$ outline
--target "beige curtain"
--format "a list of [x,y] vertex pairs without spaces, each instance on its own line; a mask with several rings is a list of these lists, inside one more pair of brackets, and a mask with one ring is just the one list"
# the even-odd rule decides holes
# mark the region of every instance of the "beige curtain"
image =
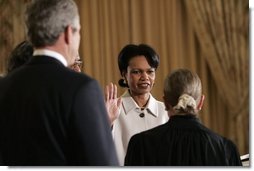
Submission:
[[111,81],[115,83],[120,79],[117,63],[117,57],[119,52],[123,46],[129,43],[146,43],[154,47],[161,57],[161,63],[157,75],[157,79],[154,93],[158,98],[162,99],[162,86],[165,76],[172,70],[181,67],[187,67],[196,71],[200,70],[199,63],[204,63],[204,59],[198,56],[195,48],[196,40],[193,30],[182,1],[176,0],[133,0],[77,0],[80,8],[82,31],[81,30],[82,38],[80,52],[85,64],[84,71],[90,75],[98,79],[103,87]]
[[[248,45],[246,39],[248,36],[248,32],[245,28],[248,23],[248,16],[237,16],[243,13],[249,13],[244,4],[239,3],[247,0],[221,0],[219,4],[216,0],[203,0],[199,1],[193,0],[86,0],[75,0],[78,4],[81,20],[81,39],[80,54],[84,64],[83,72],[84,72],[98,80],[102,89],[110,82],[117,83],[120,78],[117,63],[117,57],[119,52],[123,46],[129,43],[146,43],[152,46],[159,53],[161,62],[156,74],[156,82],[152,93],[157,99],[162,100],[162,92],[164,79],[168,73],[177,68],[188,68],[198,73],[203,83],[203,92],[206,97],[205,103],[203,109],[200,114],[200,118],[205,125],[216,132],[233,140],[239,148],[241,154],[249,153],[248,142],[248,86],[248,73],[242,70],[248,71],[247,60],[248,62]],[[18,0],[11,1],[7,0],[0,0],[0,20],[1,24],[0,31],[0,72],[5,72],[7,55],[14,46],[25,38],[25,32],[22,13],[25,7],[25,3]],[[209,19],[210,25],[205,24],[199,20],[200,16],[207,18],[211,17],[206,8],[199,5],[208,3],[217,5],[210,5],[218,11],[225,10],[225,6],[230,5],[228,8],[237,8],[234,10],[227,10],[227,18],[222,18],[216,17]],[[224,25],[233,31],[217,33],[217,30],[224,30]],[[202,39],[209,40],[213,40],[206,47]],[[213,32],[203,31],[204,28],[212,29],[213,26]],[[238,31],[244,34],[243,38],[239,38]],[[125,90],[119,87],[119,95]],[[2,39],[10,43],[2,43]],[[219,64],[221,67],[212,67]],[[209,46],[213,50],[207,50]],[[225,95],[235,93],[237,95]],[[235,23],[232,28],[230,24]],[[235,109],[236,105],[240,108]],[[220,40],[216,38],[221,36]],[[219,62],[215,63],[217,59]]]
[[26,5],[25,1],[28,1],[26,0],[20,0],[22,1],[16,0],[12,1],[8,0],[0,0],[0,52],[0,76],[5,74],[8,57],[12,49],[20,42],[25,39],[25,31],[24,16],[24,12]]
[[203,56],[206,60],[209,66],[212,75],[219,92],[219,97],[224,101],[228,108],[227,121],[234,124],[226,124],[223,126],[230,130],[229,133],[230,138],[234,139],[239,145],[240,150],[248,149],[248,143],[249,125],[249,106],[249,69],[248,24],[248,0],[231,0],[227,1],[223,0],[186,0],[186,6],[189,11],[199,42]]

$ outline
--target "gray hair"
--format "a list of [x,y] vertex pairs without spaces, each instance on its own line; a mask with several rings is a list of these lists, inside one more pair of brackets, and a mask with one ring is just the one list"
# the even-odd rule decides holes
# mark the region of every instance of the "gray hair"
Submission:
[[[201,81],[197,74],[194,73],[189,70],[185,69],[179,69],[169,74],[165,80],[164,87],[164,95],[167,100],[173,108],[178,110],[175,112],[182,113],[191,113],[195,114],[196,109],[195,104],[191,99],[193,98],[196,102],[197,105],[201,97],[202,89]],[[188,102],[189,103],[190,101],[190,104],[182,105],[183,101],[183,100]],[[184,96],[188,97],[187,100],[182,99],[183,95]],[[180,108],[178,107],[181,106]]]
[[49,45],[53,45],[57,40],[60,34],[65,31],[66,27],[70,25],[75,32],[77,25],[77,20],[79,23],[79,18],[78,9],[75,2],[72,0],[33,0],[31,4],[28,5],[26,12],[26,17],[27,33],[30,40],[34,47],[43,47]]

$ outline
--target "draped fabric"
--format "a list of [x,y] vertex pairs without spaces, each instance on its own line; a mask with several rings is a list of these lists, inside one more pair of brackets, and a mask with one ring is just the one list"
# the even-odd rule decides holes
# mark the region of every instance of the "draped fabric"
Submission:
[[206,59],[216,85],[218,87],[219,95],[228,107],[229,111],[228,121],[234,123],[233,125],[227,125],[231,131],[229,136],[241,144],[239,148],[244,150],[244,141],[248,141],[248,127],[249,129],[248,120],[248,113],[249,111],[247,107],[249,102],[249,71],[248,36],[249,38],[248,29],[248,0],[232,0],[228,1],[222,0],[194,0],[190,1],[186,0],[185,3],[191,17],[191,20],[194,24],[194,28],[203,54],[202,56]]
[[[129,43],[146,43],[152,46],[160,55],[160,65],[157,71],[156,82],[153,92],[158,98],[162,100],[162,92],[163,82],[166,75],[173,70],[180,67],[186,67],[206,76],[207,69],[205,59],[200,56],[198,49],[197,40],[195,35],[184,5],[184,1],[170,0],[112,0],[108,1],[102,0],[77,0],[80,8],[82,30],[81,28],[82,39],[80,53],[84,61],[84,71],[100,80],[103,86],[111,81],[115,83],[121,78],[118,70],[117,61],[117,57],[122,47]],[[121,94],[124,90],[120,88]]]
[[9,54],[12,49],[25,38],[25,29],[24,16],[24,12],[26,5],[25,1],[26,2],[27,0],[18,1],[18,0],[13,1],[5,0],[0,0],[0,52],[0,76],[5,74],[6,72],[6,67]]
[[[249,126],[249,89],[248,84],[249,80],[248,53],[248,11],[247,0],[74,0],[77,2],[80,14],[81,24],[81,34],[80,55],[84,63],[83,71],[98,80],[102,89],[110,82],[117,83],[120,78],[117,62],[117,57],[122,47],[129,43],[146,43],[153,47],[158,53],[160,57],[160,64],[156,73],[155,85],[152,92],[153,96],[159,100],[162,100],[163,92],[163,83],[166,75],[175,69],[182,68],[187,68],[195,72],[200,76],[203,87],[203,92],[206,97],[203,109],[200,114],[201,121],[208,127],[214,131],[234,141],[239,149],[241,155],[249,152]],[[7,58],[12,48],[25,38],[25,32],[23,12],[25,8],[27,0],[19,1],[0,0],[0,74],[5,72]],[[125,89],[119,87],[119,95],[123,93]]]

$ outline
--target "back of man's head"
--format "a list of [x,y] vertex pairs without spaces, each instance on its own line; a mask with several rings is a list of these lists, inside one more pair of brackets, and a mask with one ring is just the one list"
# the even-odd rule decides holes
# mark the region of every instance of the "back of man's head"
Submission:
[[72,26],[75,30],[77,26],[77,21],[79,21],[78,8],[73,0],[34,0],[29,5],[26,11],[26,17],[27,33],[30,40],[34,47],[37,48],[53,45],[57,40],[62,32],[64,32],[67,26]]

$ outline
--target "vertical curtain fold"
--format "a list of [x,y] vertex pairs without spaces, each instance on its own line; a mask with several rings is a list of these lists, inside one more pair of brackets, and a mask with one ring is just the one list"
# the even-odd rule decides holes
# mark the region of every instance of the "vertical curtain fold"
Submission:
[[228,1],[222,0],[186,0],[185,2],[194,25],[195,30],[205,58],[208,64],[219,91],[220,96],[227,105],[230,114],[229,117],[229,122],[233,122],[235,124],[229,125],[230,133],[231,138],[235,140],[239,146],[240,151],[248,151],[248,136],[249,124],[244,120],[248,120],[248,109],[249,79],[249,69],[248,65],[249,61],[248,48],[248,39],[246,35],[248,35],[248,24],[244,18],[248,18],[248,0],[232,0]]
[[25,31],[24,14],[27,2],[31,1],[29,0],[14,1],[4,0],[0,0],[0,75],[6,73],[8,57],[9,56],[12,49],[21,41],[25,39]]

